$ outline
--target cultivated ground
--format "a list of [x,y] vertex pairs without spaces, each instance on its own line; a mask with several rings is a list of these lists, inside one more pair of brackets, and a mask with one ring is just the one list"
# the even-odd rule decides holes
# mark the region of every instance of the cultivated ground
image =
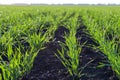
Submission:
[[0,6],[0,63],[0,80],[119,80],[120,78],[120,65],[119,67],[120,61],[120,26],[119,28],[120,20],[120,15],[119,13],[120,7],[114,6],[57,6]]

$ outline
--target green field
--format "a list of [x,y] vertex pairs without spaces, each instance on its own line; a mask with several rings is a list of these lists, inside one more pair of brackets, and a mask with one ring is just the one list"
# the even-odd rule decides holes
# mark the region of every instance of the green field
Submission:
[[[86,67],[91,61],[94,65],[94,59],[88,61],[84,67],[81,67],[81,58],[80,56],[83,51],[83,47],[87,47],[91,49],[97,53],[99,50],[101,53],[106,59],[105,61],[98,63],[96,68],[101,68],[106,66],[111,68],[114,74],[118,79],[101,79],[102,80],[119,80],[120,78],[120,7],[118,6],[0,6],[0,80],[19,80],[28,73],[30,73],[31,70],[34,65],[33,64],[34,60],[37,56],[39,52],[40,51],[45,49],[47,43],[54,42],[55,40],[54,38],[56,30],[62,26],[69,30],[67,34],[67,32],[63,32],[64,36],[61,37],[65,39],[65,41],[61,41],[59,40],[55,41],[61,46],[61,49],[56,49],[55,56],[60,60],[62,64],[67,70],[67,71],[71,77],[72,76],[71,80],[85,80],[83,79],[79,79],[86,74],[83,71]],[[95,42],[97,46],[91,43],[86,43],[90,41],[87,37],[88,40],[84,40],[84,35],[88,35],[90,39]],[[76,34],[78,31],[79,28],[82,33],[77,34],[80,36],[76,37]],[[90,78],[86,80],[101,80],[99,79],[91,78],[89,77]]]

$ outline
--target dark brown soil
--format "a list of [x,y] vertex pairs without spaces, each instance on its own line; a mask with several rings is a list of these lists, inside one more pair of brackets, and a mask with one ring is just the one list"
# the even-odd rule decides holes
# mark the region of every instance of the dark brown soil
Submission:
[[[30,73],[25,75],[22,79],[23,80],[72,80],[72,76],[69,75],[67,69],[63,66],[61,62],[55,55],[56,52],[57,54],[57,49],[60,50],[61,48],[60,44],[59,46],[59,41],[63,42],[66,40],[63,37],[65,32],[68,33],[69,33],[69,30],[64,27],[61,27],[56,30],[54,38],[55,38],[55,40],[50,42],[46,44],[46,48],[40,51],[36,57],[33,64],[33,68],[31,69]],[[118,80],[118,79],[115,75],[110,66],[106,65],[104,65],[100,67],[100,64],[109,64],[109,62],[104,54],[98,50],[91,49],[93,48],[88,46],[91,46],[89,45],[99,46],[99,44],[97,44],[95,40],[90,37],[87,32],[88,32],[85,27],[86,26],[81,25],[79,29],[77,30],[76,37],[81,45],[82,44],[85,42],[87,43],[82,47],[82,51],[80,55],[80,64],[79,68],[81,72],[82,70],[83,77],[82,75],[80,79],[77,80]]]
[[[102,51],[96,50],[93,48],[91,47],[95,46],[93,47],[97,46],[96,47],[100,45],[92,38],[91,37],[88,33],[90,33],[85,29],[87,28],[83,25],[81,25],[79,29],[78,28],[76,36],[80,44],[86,43],[85,44],[82,48],[82,51],[80,57],[80,67],[84,67],[82,69],[82,74],[84,74],[81,78],[80,80],[118,80],[118,79],[115,74],[112,70],[108,60],[107,58],[108,57],[103,54],[105,53],[100,52]],[[83,38],[80,38],[81,37]]]
[[[92,38],[91,37],[88,33],[88,31],[87,31],[85,26],[83,25],[81,25],[79,29],[77,31],[76,37],[77,37],[80,44],[86,43],[85,44],[82,48],[82,51],[80,57],[80,68],[83,67],[82,70],[82,74],[85,74],[79,79],[82,80],[118,80],[118,79],[115,74],[112,70],[108,60],[106,56],[101,51],[93,49],[93,47],[92,49],[93,45],[97,47],[98,46],[100,45]],[[83,38],[80,38],[81,37]]]
[[64,33],[69,33],[69,30],[62,26],[60,26],[55,32],[54,39],[55,40],[46,44],[46,48],[40,51],[35,59],[34,64],[33,62],[33,67],[29,74],[25,76],[24,76],[22,80],[72,80],[70,75],[68,74],[67,69],[63,66],[61,62],[55,55],[56,52],[57,54],[57,50],[60,50],[61,48],[60,44],[59,46],[59,41],[63,42],[66,40],[62,37],[66,34]]

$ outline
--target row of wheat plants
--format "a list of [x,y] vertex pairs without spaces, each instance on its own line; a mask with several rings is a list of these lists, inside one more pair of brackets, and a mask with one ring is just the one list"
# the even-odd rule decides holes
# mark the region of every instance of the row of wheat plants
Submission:
[[119,26],[120,22],[119,7],[112,8],[110,7],[100,7],[102,8],[96,7],[98,8],[89,8],[88,10],[84,10],[83,14],[82,14],[84,21],[85,25],[87,26],[90,33],[93,37],[100,45],[98,48],[106,55],[112,68],[115,72],[119,78],[120,80],[120,24]]
[[[2,17],[0,20],[2,24],[0,26],[0,62],[0,79],[3,80],[16,80],[20,77],[21,77],[27,72],[31,69],[33,62],[35,57],[39,51],[43,46],[45,42],[49,40],[48,32],[52,31],[50,27],[52,26],[50,26],[48,27],[46,33],[43,32],[44,28],[46,28],[46,25],[47,21],[49,21],[53,19],[47,20],[50,19],[49,18],[37,9],[35,10],[34,14],[30,12],[34,11],[32,9],[32,8],[29,9],[28,7],[24,9],[14,7],[15,8],[13,13],[12,10],[13,7],[10,8],[10,10],[6,11],[5,10],[1,16]],[[6,60],[4,58],[5,56],[8,60]]]
[[[67,26],[68,30],[69,28],[70,33],[63,37],[66,39],[65,43],[63,43],[61,44],[62,48],[62,50],[60,51],[58,51],[60,56],[57,55],[59,54],[56,54],[57,56],[61,61],[64,66],[65,66],[69,73],[72,77],[73,80],[75,80],[79,79],[81,75],[79,67],[79,57],[81,50],[81,46],[79,46],[75,35],[76,35],[76,31],[78,24],[77,23],[77,19],[78,15],[75,13],[69,20],[69,24]],[[77,12],[73,10],[71,10],[74,12]]]

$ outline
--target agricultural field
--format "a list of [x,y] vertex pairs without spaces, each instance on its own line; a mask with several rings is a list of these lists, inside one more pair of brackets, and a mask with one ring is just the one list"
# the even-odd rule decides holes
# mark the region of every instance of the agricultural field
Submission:
[[0,6],[0,80],[120,80],[120,6],[32,6],[28,6]]

